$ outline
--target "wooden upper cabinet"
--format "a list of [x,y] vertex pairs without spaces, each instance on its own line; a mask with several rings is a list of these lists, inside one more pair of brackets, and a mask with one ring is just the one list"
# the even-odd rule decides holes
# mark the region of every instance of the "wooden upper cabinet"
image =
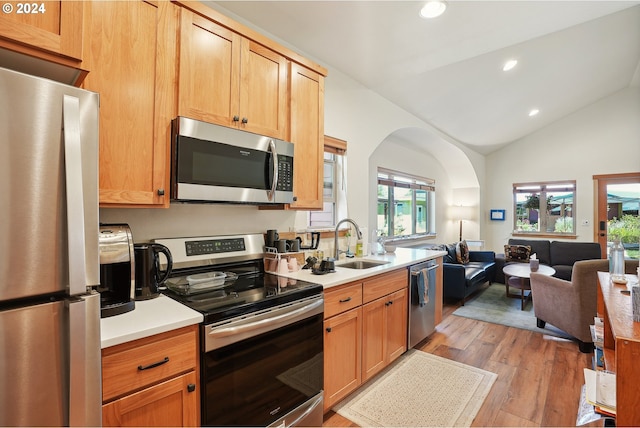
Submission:
[[82,59],[83,33],[83,13],[84,1],[66,1],[55,1],[21,2],[15,1],[3,1],[3,11],[0,15],[0,46],[19,52],[57,62],[65,63],[69,59],[78,62]]
[[179,115],[277,138],[285,139],[287,130],[287,58],[271,50],[187,9],[181,9],[179,73]]
[[286,139],[287,129],[287,102],[288,62],[285,57],[272,51],[253,41],[246,39],[242,39],[240,93],[240,127],[245,130],[282,139]]
[[295,145],[294,166],[294,195],[296,200],[289,206],[294,209],[322,209],[323,203],[323,169],[324,109],[324,76],[291,61],[290,82],[290,141]]
[[237,34],[183,8],[181,12],[179,73],[179,115],[227,126],[233,126],[232,119],[239,109],[240,36]]
[[124,1],[86,2],[85,62],[91,71],[84,81],[84,88],[100,93],[100,152],[99,182],[101,206],[120,206],[169,207],[170,147],[171,119],[176,116],[176,45],[179,7],[169,2]]

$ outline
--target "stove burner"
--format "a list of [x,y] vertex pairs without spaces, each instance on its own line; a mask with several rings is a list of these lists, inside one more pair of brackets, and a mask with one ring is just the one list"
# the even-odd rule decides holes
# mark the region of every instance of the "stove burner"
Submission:
[[[166,284],[168,289],[163,293],[203,314],[205,324],[273,307],[322,293],[323,286],[300,280],[294,280],[263,272],[264,239],[261,234],[217,237],[176,238],[155,241],[168,247],[172,253],[174,269]],[[210,282],[196,283],[193,279],[217,278],[217,275],[206,275],[213,272],[224,272],[227,278],[223,284]],[[192,279],[191,284],[187,279],[188,275]]]

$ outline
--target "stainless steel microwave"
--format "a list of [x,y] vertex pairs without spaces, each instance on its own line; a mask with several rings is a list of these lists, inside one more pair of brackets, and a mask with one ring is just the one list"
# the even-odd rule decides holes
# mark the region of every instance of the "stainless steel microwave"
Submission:
[[187,202],[212,202],[258,204],[280,204],[293,202],[293,171],[294,145],[289,142],[244,131],[212,124],[183,117],[178,117],[172,121],[172,149],[171,200]]

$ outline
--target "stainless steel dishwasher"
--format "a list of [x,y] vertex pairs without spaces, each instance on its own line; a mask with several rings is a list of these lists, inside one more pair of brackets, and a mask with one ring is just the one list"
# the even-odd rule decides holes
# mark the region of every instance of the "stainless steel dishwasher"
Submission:
[[435,330],[436,282],[436,270],[439,266],[435,260],[430,260],[409,267],[410,294],[409,303],[408,347],[412,348],[428,336]]

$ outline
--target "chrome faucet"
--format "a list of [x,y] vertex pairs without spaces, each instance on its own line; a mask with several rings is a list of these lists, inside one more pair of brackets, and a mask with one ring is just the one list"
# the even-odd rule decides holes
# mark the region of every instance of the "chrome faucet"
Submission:
[[344,219],[339,221],[336,226],[335,231],[334,243],[335,253],[335,260],[339,260],[340,251],[339,250],[338,245],[338,241],[339,227],[342,223],[347,222],[351,223],[355,228],[356,230],[357,239],[362,239],[362,234],[359,227],[355,222],[354,220],[347,218]]

